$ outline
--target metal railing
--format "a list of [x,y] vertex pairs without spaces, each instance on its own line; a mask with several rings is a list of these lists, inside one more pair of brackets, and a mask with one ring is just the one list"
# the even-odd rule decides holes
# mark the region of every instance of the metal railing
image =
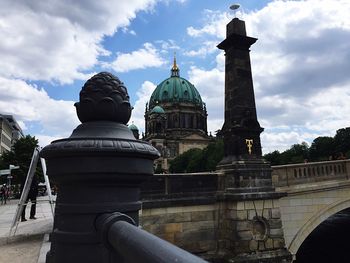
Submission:
[[141,185],[141,190],[143,199],[149,199],[156,198],[160,196],[170,196],[175,195],[180,193],[185,194],[202,193],[217,192],[218,176],[222,174],[218,172],[201,172],[199,173],[186,173],[164,174],[156,174],[148,179],[148,180]]
[[96,221],[96,228],[100,236],[103,243],[109,250],[114,252],[124,260],[123,262],[131,263],[135,262],[150,263],[203,263],[208,262],[188,252],[137,227],[133,219],[124,214],[116,212],[118,213],[104,214],[98,217]]

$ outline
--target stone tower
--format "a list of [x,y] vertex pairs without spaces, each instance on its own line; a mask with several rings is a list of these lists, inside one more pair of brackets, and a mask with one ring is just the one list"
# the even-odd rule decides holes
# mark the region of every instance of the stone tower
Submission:
[[219,225],[219,250],[228,262],[288,262],[292,259],[289,253],[285,248],[283,232],[279,207],[279,199],[283,194],[275,192],[271,179],[271,165],[262,158],[260,135],[263,130],[258,121],[256,110],[249,51],[251,46],[258,39],[246,36],[245,21],[234,18],[227,26],[226,39],[219,44],[218,48],[225,51],[225,120],[222,129],[222,133],[224,140],[224,157],[217,167],[224,174],[219,184],[222,189],[219,193],[220,207],[219,217],[221,221]]
[[262,153],[260,139],[260,134],[263,130],[257,119],[251,68],[249,49],[251,45],[258,39],[246,36],[245,22],[235,18],[227,25],[227,34],[226,39],[219,44],[217,48],[225,50],[225,118],[222,133],[224,140],[224,157],[217,168],[228,172],[226,188],[249,188],[250,192],[273,191],[271,180],[271,168],[269,164],[262,159]]
[[246,36],[245,23],[235,17],[227,26],[227,38],[217,46],[225,51],[226,56],[225,67],[225,121],[222,130],[225,142],[225,158],[224,162],[229,162],[233,159],[249,159],[261,157],[260,133],[263,131],[257,119],[253,85],[249,51],[250,46],[258,39]]

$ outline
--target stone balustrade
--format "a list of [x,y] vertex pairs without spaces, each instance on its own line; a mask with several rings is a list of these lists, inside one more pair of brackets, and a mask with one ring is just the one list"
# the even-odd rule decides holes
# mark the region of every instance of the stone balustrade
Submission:
[[302,184],[313,183],[322,181],[335,180],[349,179],[350,175],[350,159],[345,160],[341,160],[321,162],[315,162],[305,163],[286,165],[272,166],[272,177],[273,183],[275,187],[282,187],[295,185]]

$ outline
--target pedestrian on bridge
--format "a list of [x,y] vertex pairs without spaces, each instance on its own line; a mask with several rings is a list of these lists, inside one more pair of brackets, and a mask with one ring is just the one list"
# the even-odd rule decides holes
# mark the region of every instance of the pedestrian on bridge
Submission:
[[[36,205],[38,193],[38,181],[36,176],[34,175],[30,188],[28,196],[26,201],[23,207],[23,210],[21,216],[21,221],[23,222],[28,220],[25,217],[25,212],[26,206],[29,200],[31,201],[30,217],[28,218],[32,219],[36,219],[35,215],[36,213]],[[23,192],[23,188],[22,191],[20,192]],[[23,185],[22,188],[24,187]]]
[[1,187],[0,191],[1,203],[2,204],[6,204],[7,202],[8,194],[8,190],[6,184],[3,184]]

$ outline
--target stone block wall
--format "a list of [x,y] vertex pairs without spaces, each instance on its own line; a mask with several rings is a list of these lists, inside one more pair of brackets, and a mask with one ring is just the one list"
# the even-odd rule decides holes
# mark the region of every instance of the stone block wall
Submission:
[[279,202],[277,199],[271,199],[269,200],[258,200],[236,201],[227,202],[221,204],[219,215],[220,220],[219,225],[219,249],[223,255],[231,254],[237,258],[237,255],[260,253],[268,251],[271,256],[271,251],[283,251],[285,246]]
[[205,257],[216,252],[217,238],[217,226],[218,220],[217,205],[213,204],[208,205],[182,206],[159,208],[142,208],[140,216],[140,224],[143,229],[180,247],[192,253],[198,254]]

